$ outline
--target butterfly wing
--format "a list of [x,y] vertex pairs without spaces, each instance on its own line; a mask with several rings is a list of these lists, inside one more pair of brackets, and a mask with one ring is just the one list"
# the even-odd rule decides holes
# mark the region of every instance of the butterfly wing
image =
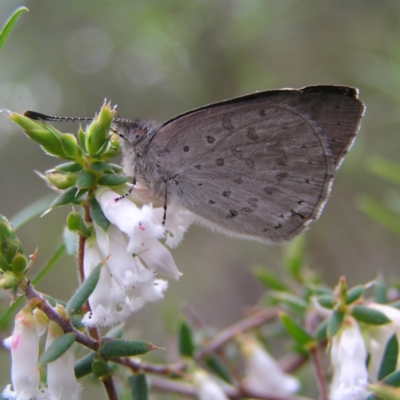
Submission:
[[285,90],[264,92],[204,107],[182,115],[164,124],[151,143],[147,156],[156,162],[163,175],[168,177],[167,185],[168,199],[177,202],[194,213],[205,223],[233,235],[274,242],[289,240],[303,230],[312,220],[316,219],[328,196],[334,171],[357,132],[363,104],[356,99],[356,94],[333,87],[314,87],[301,90]]

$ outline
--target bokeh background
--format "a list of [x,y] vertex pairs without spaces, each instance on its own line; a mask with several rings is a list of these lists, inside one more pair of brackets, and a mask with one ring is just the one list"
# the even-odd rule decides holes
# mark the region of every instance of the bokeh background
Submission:
[[[357,207],[357,197],[366,193],[384,202],[396,196],[395,188],[370,174],[365,164],[370,156],[378,155],[399,163],[400,136],[400,2],[396,0],[338,0],[332,1],[300,0],[190,0],[120,0],[116,2],[101,0],[28,0],[24,1],[2,0],[0,4],[0,25],[4,23],[17,6],[26,5],[31,12],[23,14],[0,56],[0,106],[19,112],[29,109],[53,115],[78,116],[93,116],[106,97],[117,105],[120,116],[163,121],[192,108],[260,90],[321,84],[349,85],[360,88],[360,98],[368,105],[359,137],[336,176],[332,196],[321,217],[306,234],[307,261],[330,286],[345,274],[350,284],[364,283],[382,274],[389,278],[399,276],[400,256],[399,238],[362,214]],[[183,275],[179,282],[171,282],[164,301],[149,305],[130,319],[130,337],[142,337],[167,348],[166,354],[173,358],[175,344],[171,339],[181,306],[189,303],[208,326],[222,328],[242,317],[246,307],[255,304],[262,294],[262,287],[251,275],[251,268],[256,262],[279,270],[284,249],[225,237],[192,225],[181,246],[172,252]],[[11,218],[23,208],[52,193],[34,172],[51,168],[57,160],[47,156],[0,114],[0,213]],[[44,263],[60,241],[67,210],[60,209],[28,223],[19,232],[25,251],[30,254],[38,247],[37,267]],[[76,275],[73,258],[64,256],[38,288],[66,300],[76,288]],[[8,352],[0,350],[0,387],[9,381]],[[61,130],[74,132],[75,127],[61,125]]]

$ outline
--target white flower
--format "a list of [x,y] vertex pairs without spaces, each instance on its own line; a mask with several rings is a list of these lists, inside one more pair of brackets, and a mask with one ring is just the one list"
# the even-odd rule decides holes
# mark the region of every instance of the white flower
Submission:
[[228,400],[228,398],[224,392],[221,386],[217,384],[217,382],[211,378],[211,377],[207,372],[202,370],[199,370],[194,373],[193,378],[194,385],[196,390],[197,396],[199,400]]
[[35,319],[29,307],[25,307],[15,316],[15,324],[11,340],[9,338],[4,344],[11,349],[12,362],[11,375],[13,390],[11,390],[10,386],[6,387],[2,394],[4,398],[20,400],[28,400],[34,397],[41,397],[39,390],[39,371],[37,366],[39,351],[39,345],[40,333]]
[[[47,364],[47,384],[52,400],[76,400],[80,398],[80,387],[76,379],[74,371],[74,365],[75,359],[73,347],[71,346],[63,355],[54,361]],[[53,322],[50,322],[48,332],[46,344],[45,348],[48,349],[49,347],[58,337],[63,335],[63,332],[61,328]]]
[[[123,290],[111,275],[107,266],[103,266],[100,273],[99,281],[95,289],[89,298],[89,302],[91,309],[91,313],[87,313],[84,317],[82,321],[85,325],[89,326],[100,325],[109,326],[119,322],[127,318],[130,314],[129,308],[126,304],[126,297]],[[85,276],[89,276],[93,269],[104,259],[97,246],[96,239],[93,237],[87,239],[85,243],[84,266],[84,270]]]
[[299,390],[300,386],[298,379],[282,371],[279,365],[254,338],[248,336],[241,338],[241,344],[245,365],[245,377],[243,381],[243,385],[250,389],[263,394],[270,394],[272,393],[284,395],[291,394]]
[[[394,333],[397,335],[397,339],[400,343],[400,310],[388,305],[372,303],[367,306],[381,312],[387,316],[392,322],[387,324],[374,326],[375,325],[369,325],[370,341],[369,346],[370,354],[370,358],[368,366],[369,377],[375,383],[378,379],[378,374],[385,348],[388,341]],[[400,369],[400,353],[397,356],[397,366],[396,370]]]
[[117,323],[127,318],[129,314],[142,308],[146,302],[153,302],[161,299],[168,286],[167,282],[155,277],[159,273],[177,280],[181,275],[169,251],[158,240],[164,236],[164,228],[154,222],[157,218],[151,205],[145,205],[140,209],[126,197],[117,201],[118,194],[106,188],[101,188],[96,193],[96,197],[106,217],[111,223],[106,233],[94,222],[96,239],[88,238],[85,246],[84,269],[86,277],[103,260],[107,259],[106,264],[102,269],[97,287],[89,299],[92,311],[84,316],[83,321],[88,326],[99,324],[107,326]]
[[331,347],[331,362],[333,369],[333,374],[329,398],[331,400],[365,400],[369,393],[367,390],[368,381],[368,377],[366,365],[367,353],[366,347],[357,322],[352,318],[347,318],[341,330],[333,337]]

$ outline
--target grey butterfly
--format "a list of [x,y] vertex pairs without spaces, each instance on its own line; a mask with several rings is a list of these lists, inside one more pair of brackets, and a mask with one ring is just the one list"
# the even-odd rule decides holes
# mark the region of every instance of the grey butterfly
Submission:
[[140,121],[115,118],[112,129],[122,137],[124,172],[148,187],[152,196],[160,199],[166,205],[176,203],[194,213],[199,221],[217,230],[231,235],[267,242],[283,242],[291,239],[300,233],[314,220],[318,218],[330,194],[334,174],[352,144],[359,129],[365,106],[357,97],[358,89],[336,86],[313,86],[300,89],[286,89],[261,92],[205,106],[182,114],[160,125]]
[[357,89],[332,86],[314,86],[296,90],[290,89],[265,91],[205,106],[178,116],[159,126],[146,125],[139,121],[116,120],[114,124],[117,131],[128,140],[122,142],[123,147],[125,172],[135,176],[147,186],[153,196],[166,200],[166,204],[175,202],[196,214],[199,220],[207,225],[231,235],[271,242],[280,242],[289,240],[304,230],[310,222],[318,217],[329,195],[334,174],[357,134],[365,106],[357,97]]

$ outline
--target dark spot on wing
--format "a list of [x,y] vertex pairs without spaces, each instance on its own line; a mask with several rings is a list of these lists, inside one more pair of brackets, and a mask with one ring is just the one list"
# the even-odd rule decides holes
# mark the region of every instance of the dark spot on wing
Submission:
[[199,165],[196,165],[193,167],[199,170],[201,170],[202,166],[203,165],[197,164]]
[[248,213],[253,212],[253,211],[254,210],[249,207],[245,207],[241,209],[243,211]]
[[222,193],[224,197],[230,197],[231,193],[231,192],[232,191],[229,190],[225,191]]
[[211,136],[207,136],[206,138],[208,143],[210,143],[210,144],[214,142],[215,140],[215,138]]
[[266,115],[265,110],[261,110],[258,112],[260,116],[265,116]]
[[184,152],[188,152],[189,151],[189,147],[188,146],[184,146],[183,149]]
[[234,182],[238,184],[240,184],[244,181],[240,178],[236,178],[238,179],[234,179]]
[[208,203],[211,204],[215,204],[216,202],[212,200],[209,200]]
[[282,227],[282,225],[281,224],[277,224],[277,225],[273,227],[276,229],[278,229]]
[[238,214],[239,213],[235,210],[231,209],[226,216],[226,218],[230,219],[236,217]]
[[222,158],[218,158],[216,161],[216,165],[219,166],[225,165],[224,164],[224,159]]

